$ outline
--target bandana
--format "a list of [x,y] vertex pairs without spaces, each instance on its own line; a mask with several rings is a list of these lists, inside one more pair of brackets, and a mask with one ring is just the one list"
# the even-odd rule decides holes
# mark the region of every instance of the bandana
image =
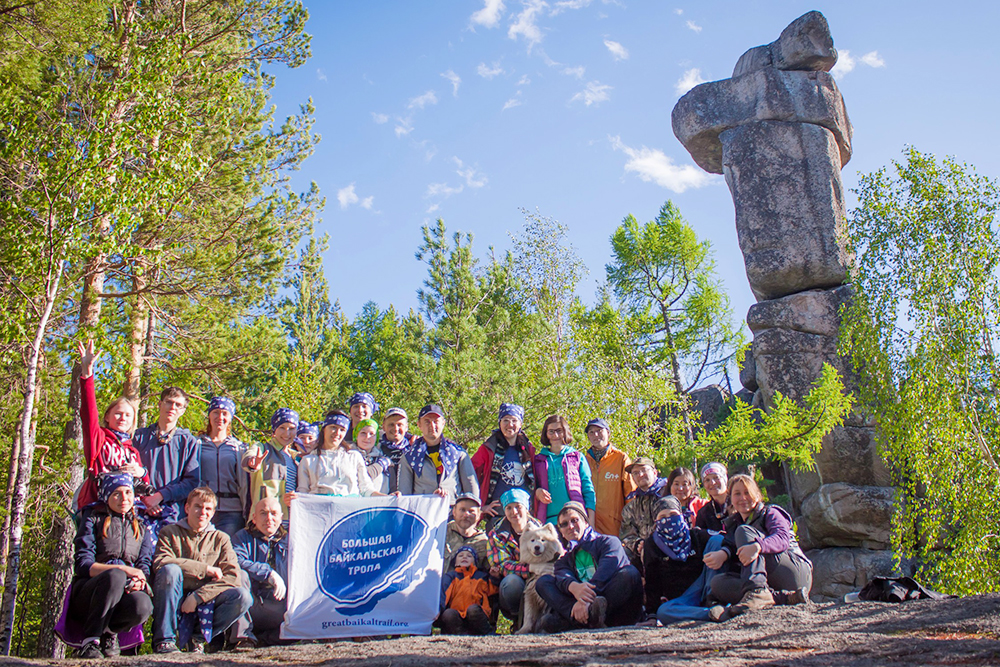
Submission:
[[502,494],[500,501],[501,501],[501,506],[505,508],[508,504],[517,503],[522,505],[526,508],[530,509],[530,496],[526,491],[520,488],[512,488]]
[[236,411],[235,404],[233,400],[227,397],[219,397],[217,396],[212,398],[209,404],[207,412],[210,413],[216,409],[220,409],[227,410],[231,415],[235,415]]
[[126,486],[133,489],[133,477],[127,473],[117,472],[115,473],[106,473],[99,476],[98,481],[98,499],[105,504],[114,491],[119,487]]
[[716,462],[710,462],[703,466],[700,471],[700,478],[703,480],[707,472],[712,471],[716,472],[722,479],[724,485],[727,483],[728,475],[726,467],[720,463]]
[[626,502],[633,500],[635,498],[642,496],[659,496],[661,490],[666,486],[667,478],[658,477],[645,492],[637,488],[626,496]]
[[353,439],[357,441],[359,432],[363,427],[368,426],[372,426],[377,434],[379,427],[379,423],[375,420],[370,418],[366,418],[368,419],[361,420],[355,428],[353,434]]
[[108,430],[112,431],[118,439],[120,443],[124,444],[132,440],[132,436],[125,432],[115,430],[109,428]]
[[509,403],[504,403],[500,405],[498,420],[502,420],[504,417],[511,416],[517,417],[521,421],[523,422],[525,412],[523,407]]
[[325,419],[323,423],[323,427],[331,425],[339,425],[348,431],[350,428],[350,419],[348,416],[341,414],[329,414]]
[[[441,474],[441,479],[449,477],[452,472],[456,470],[462,453],[461,448],[455,443],[442,437],[439,452],[443,470]],[[424,438],[420,436],[404,454],[414,472],[415,476],[419,477],[428,454],[428,447]]]
[[289,408],[279,408],[272,416],[270,422],[272,432],[285,423],[291,423],[297,427],[300,421],[297,413],[293,410]]
[[[509,443],[499,429],[493,432],[492,438],[496,443],[490,475],[486,500],[487,502],[494,497],[495,490],[502,477]],[[518,450],[518,454],[524,473],[524,479],[523,484],[529,488],[534,488],[535,484],[534,477],[534,466],[528,452],[530,444],[522,430],[516,437],[515,445]]]
[[359,393],[355,393],[349,400],[347,405],[352,406],[358,404],[364,404],[368,406],[373,414],[379,410],[379,406],[372,394],[368,392],[361,392]]
[[318,437],[319,433],[319,427],[315,424],[305,421],[300,421],[300,422],[297,428],[297,435],[311,434],[314,437]]
[[654,542],[667,557],[676,561],[685,561],[692,553],[691,547],[690,530],[687,522],[682,515],[672,515],[672,516],[656,520],[653,535]]

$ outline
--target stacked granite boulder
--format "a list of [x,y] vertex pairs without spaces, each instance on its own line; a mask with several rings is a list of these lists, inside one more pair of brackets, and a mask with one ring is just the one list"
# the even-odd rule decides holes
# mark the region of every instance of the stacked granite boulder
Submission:
[[[849,364],[837,354],[838,308],[852,297],[847,278],[850,259],[843,241],[845,206],[840,172],[851,156],[852,129],[841,94],[829,71],[838,58],[825,17],[814,10],[791,23],[774,43],[749,49],[738,61],[730,79],[701,84],[682,97],[672,111],[673,132],[704,170],[724,175],[735,204],[737,234],[751,288],[758,302],[748,311],[747,322],[755,337],[740,379],[745,389],[754,392],[752,403],[767,410],[776,391],[798,400],[806,394],[826,361],[836,367],[850,384]],[[799,535],[815,565],[813,595],[831,598],[859,588],[873,575],[890,573],[889,528],[893,494],[883,462],[877,454],[873,426],[860,415],[852,415],[844,425],[827,436],[813,471],[789,475],[789,490]]]

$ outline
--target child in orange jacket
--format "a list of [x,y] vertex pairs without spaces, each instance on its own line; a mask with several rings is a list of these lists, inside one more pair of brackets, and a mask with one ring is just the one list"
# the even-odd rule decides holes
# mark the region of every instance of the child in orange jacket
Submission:
[[464,546],[457,550],[452,559],[451,570],[444,574],[442,582],[441,612],[438,619],[438,624],[443,634],[456,634],[489,635],[495,634],[495,630],[490,621],[491,608],[488,598],[498,592],[496,585],[492,583],[488,575],[477,568],[478,557],[472,546]]

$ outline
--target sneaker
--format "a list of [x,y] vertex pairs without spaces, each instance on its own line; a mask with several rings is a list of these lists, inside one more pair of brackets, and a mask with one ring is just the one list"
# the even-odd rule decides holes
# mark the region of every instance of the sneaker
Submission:
[[587,627],[590,629],[597,629],[606,628],[607,601],[605,597],[601,596],[597,596],[591,604],[589,610]]
[[80,647],[77,652],[77,657],[84,659],[98,659],[104,657],[103,652],[102,654],[98,640],[90,640]]
[[154,653],[159,654],[168,654],[181,652],[173,640],[165,640],[154,643]]
[[767,608],[775,605],[775,600],[770,590],[765,587],[759,587],[748,591],[740,601],[740,605],[745,606],[748,611],[754,611]]
[[102,635],[100,642],[100,649],[105,657],[116,657],[120,655],[121,651],[119,646],[117,633],[109,633]]
[[205,641],[198,641],[192,638],[188,645],[188,652],[192,654],[205,654]]

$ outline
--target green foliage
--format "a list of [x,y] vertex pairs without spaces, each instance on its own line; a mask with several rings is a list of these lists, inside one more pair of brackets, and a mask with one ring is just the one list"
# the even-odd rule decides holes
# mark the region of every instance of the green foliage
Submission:
[[843,342],[858,371],[861,406],[877,419],[880,447],[899,492],[891,535],[898,557],[916,559],[923,580],[949,593],[966,594],[1000,590],[1000,548],[995,528],[1000,518],[998,469],[995,454],[1000,443],[1000,366],[997,359],[997,342],[1000,331],[1000,232],[995,216],[1000,197],[996,181],[977,175],[971,167],[907,148],[904,160],[863,177],[858,189],[859,205],[848,222],[857,262],[851,276],[857,290],[853,303],[844,315]]

